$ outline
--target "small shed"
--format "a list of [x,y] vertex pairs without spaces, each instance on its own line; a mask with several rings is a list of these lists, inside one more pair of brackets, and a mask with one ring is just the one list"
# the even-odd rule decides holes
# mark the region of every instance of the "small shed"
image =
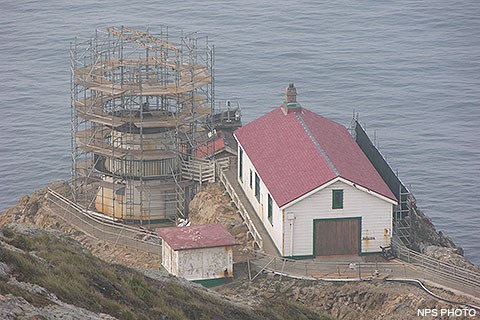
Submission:
[[158,235],[163,239],[162,250],[162,266],[170,273],[183,278],[200,283],[206,286],[212,286],[220,284],[233,277],[233,246],[237,244],[232,235],[220,224],[210,224],[208,225],[198,225],[182,227],[177,227],[161,228],[157,229]]

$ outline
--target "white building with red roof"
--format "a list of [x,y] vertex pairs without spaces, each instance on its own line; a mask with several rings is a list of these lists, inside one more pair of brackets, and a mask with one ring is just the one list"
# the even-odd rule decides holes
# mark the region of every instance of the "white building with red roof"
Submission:
[[183,278],[201,283],[207,286],[210,286],[222,283],[227,279],[233,277],[233,247],[237,244],[232,235],[220,224],[210,224],[208,225],[200,225],[180,227],[158,228],[157,233],[162,239],[162,266],[170,273]]
[[296,101],[296,90],[292,83],[287,89],[286,100],[284,104],[234,132],[238,145],[238,180],[248,198],[282,256],[301,257],[360,254],[380,252],[380,246],[390,245],[392,230],[393,208],[397,204],[397,200],[386,184],[344,126],[336,122],[301,107]]

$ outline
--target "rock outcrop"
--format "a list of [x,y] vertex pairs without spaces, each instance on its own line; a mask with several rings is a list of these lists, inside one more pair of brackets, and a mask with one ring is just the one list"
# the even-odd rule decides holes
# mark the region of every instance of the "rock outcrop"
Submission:
[[59,301],[58,299],[51,304],[44,306],[36,306],[30,303],[22,297],[18,297],[11,294],[4,295],[0,294],[0,318],[5,320],[28,319],[61,319],[84,320],[110,320],[117,319],[107,314],[95,313],[79,307]]
[[480,273],[480,265],[475,265],[467,259],[462,255],[458,254],[458,252],[455,248],[430,245],[424,248],[423,252],[424,254],[440,261],[448,263],[452,265],[471,270]]
[[441,247],[452,248],[458,255],[463,255],[463,249],[457,245],[447,236],[442,233],[437,231],[431,220],[419,209],[414,205],[412,210],[410,210],[411,236],[411,245],[412,249],[423,253],[426,247],[432,245]]
[[69,185],[63,181],[58,181],[51,184],[46,188],[36,190],[31,196],[25,195],[20,197],[15,206],[4,211],[0,216],[0,227],[8,223],[24,223],[37,226],[44,228],[49,228],[60,229],[66,232],[74,232],[75,230],[69,226],[64,224],[48,210],[47,201],[47,188],[49,187],[54,190],[67,197],[71,197],[71,191]]
[[234,254],[235,261],[239,261],[253,250],[253,241],[248,236],[248,230],[236,209],[231,203],[230,198],[224,193],[224,189],[217,182],[206,186],[203,190],[198,193],[190,203],[189,210],[189,221],[194,225],[217,223],[222,224],[235,238],[239,245],[235,247]]
[[433,223],[421,210],[414,206],[413,210],[410,211],[411,227],[411,243],[410,247],[414,250],[441,261],[478,272],[480,272],[480,266],[474,264],[463,256],[463,249],[452,241],[449,237],[440,231],[437,231]]

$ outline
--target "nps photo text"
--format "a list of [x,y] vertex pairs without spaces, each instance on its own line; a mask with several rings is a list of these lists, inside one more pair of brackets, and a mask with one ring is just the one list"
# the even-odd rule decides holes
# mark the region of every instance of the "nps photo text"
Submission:
[[422,317],[428,316],[431,317],[441,317],[445,316],[452,317],[475,317],[477,313],[476,309],[470,308],[466,308],[436,309],[431,309],[426,308],[422,309],[417,309],[417,316]]

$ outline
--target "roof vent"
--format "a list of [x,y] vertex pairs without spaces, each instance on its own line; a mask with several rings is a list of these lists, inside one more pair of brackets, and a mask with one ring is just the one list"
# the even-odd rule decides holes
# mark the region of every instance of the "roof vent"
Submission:
[[293,83],[292,84],[291,82],[285,90],[285,101],[283,106],[282,104],[282,109],[285,114],[287,114],[291,112],[300,112],[302,108],[301,108],[300,104],[296,101],[297,92],[295,87]]

